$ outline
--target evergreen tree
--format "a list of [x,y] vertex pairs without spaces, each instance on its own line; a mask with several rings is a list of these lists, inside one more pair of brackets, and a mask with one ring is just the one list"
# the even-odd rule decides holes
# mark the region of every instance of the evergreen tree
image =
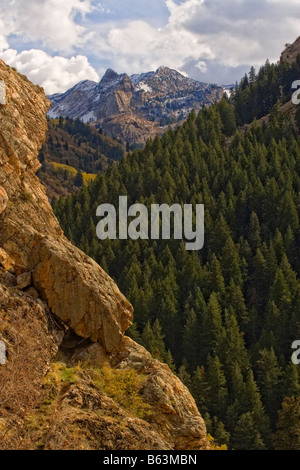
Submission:
[[203,366],[201,367],[198,366],[192,378],[192,383],[190,389],[195,399],[197,405],[202,415],[208,412],[207,403],[208,395],[210,391],[210,387],[207,381],[205,369]]
[[291,362],[290,362],[284,372],[283,383],[283,396],[289,398],[300,396],[300,381],[299,366],[296,365]]
[[228,391],[226,383],[226,379],[224,374],[222,365],[217,357],[213,358],[209,358],[208,361],[207,376],[207,380],[211,388],[210,389],[207,395],[207,400],[209,411],[212,416],[217,416],[219,420],[223,420],[225,415],[228,401]]
[[285,398],[282,404],[282,408],[279,412],[279,419],[277,425],[278,430],[277,431],[274,438],[275,450],[300,450],[300,397],[294,397],[292,398]]
[[183,349],[183,354],[186,359],[190,369],[195,370],[198,364],[199,356],[199,346],[200,348],[199,341],[200,337],[199,332],[199,325],[197,317],[194,311],[195,310],[191,310],[188,315],[187,321],[183,330],[183,344],[182,351]]
[[243,334],[240,330],[237,322],[236,315],[232,308],[225,313],[225,324],[223,336],[219,341],[217,350],[220,358],[224,365],[225,371],[228,376],[236,366],[236,364],[238,365],[240,370],[244,370],[249,367],[250,363],[244,340]]
[[260,352],[260,358],[257,363],[258,367],[258,385],[260,389],[262,395],[263,403],[270,419],[273,426],[276,421],[277,415],[277,411],[280,405],[280,391],[279,386],[281,374],[282,374],[281,369],[278,364],[277,358],[273,348],[269,349],[271,350],[265,349]]
[[220,446],[226,445],[228,448],[230,444],[230,434],[226,429],[223,422],[218,420],[215,416],[212,420],[211,428],[210,433],[214,438],[215,442],[215,445]]
[[232,445],[235,450],[266,450],[266,448],[262,438],[259,432],[256,428],[254,420],[252,414],[248,412],[242,415],[239,420],[235,428],[232,438]]
[[251,412],[255,425],[268,449],[272,448],[272,435],[270,425],[270,421],[263,406],[260,393],[253,374],[252,370],[249,370],[246,381],[242,401],[245,412]]
[[[281,112],[280,103],[290,100],[290,82],[300,71],[300,58],[294,65],[266,63],[258,72],[252,69],[236,88],[232,97],[191,115],[185,124],[169,130],[161,138],[149,139],[144,148],[135,150],[71,196],[54,201],[53,207],[67,237],[91,256],[107,271],[134,306],[134,325],[129,334],[149,349],[160,360],[169,364],[190,388],[202,413],[206,413],[212,435],[231,433],[231,446],[238,448],[273,448],[269,429],[274,432],[279,408],[284,398],[291,398],[299,396],[299,376],[297,367],[291,364],[291,342],[300,336],[299,228],[300,152],[300,138],[292,119]],[[183,240],[98,240],[95,228],[97,224],[96,211],[99,204],[110,203],[117,207],[120,194],[128,196],[128,204],[139,202],[150,208],[157,203],[205,204],[205,244],[203,250],[196,252],[187,251]],[[59,124],[68,129],[83,146],[89,132],[80,121],[72,122],[65,119]],[[241,131],[235,128],[235,117],[238,125],[254,122]],[[268,120],[258,120],[267,113],[271,113]],[[52,138],[53,151],[59,151]]]
[[210,297],[206,310],[204,314],[203,327],[201,346],[201,356],[205,361],[208,354],[216,352],[217,346],[221,338],[223,333],[222,320],[222,313],[220,305],[217,298],[217,294],[213,292]]
[[83,186],[84,182],[82,172],[83,171],[79,170],[78,171],[75,178],[74,185],[79,188],[81,188]]

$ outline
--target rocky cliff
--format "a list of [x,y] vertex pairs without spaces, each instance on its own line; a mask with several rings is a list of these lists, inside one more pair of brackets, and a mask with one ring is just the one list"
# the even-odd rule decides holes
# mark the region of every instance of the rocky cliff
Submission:
[[133,308],[106,273],[83,253],[70,244],[64,236],[48,202],[44,189],[35,175],[39,166],[37,155],[46,135],[46,113],[50,105],[42,90],[0,61],[0,79],[6,86],[6,103],[0,106],[0,338],[6,349],[6,364],[0,365],[0,449],[161,449],[209,449],[205,425],[188,390],[172,373],[168,367],[153,359],[147,351],[124,335],[132,321]]
[[300,37],[299,37],[291,44],[286,44],[285,48],[281,55],[280,60],[281,63],[287,62],[289,64],[293,64],[297,59],[300,53]]
[[176,123],[188,117],[192,109],[199,110],[205,101],[208,106],[223,96],[223,88],[215,85],[201,83],[186,77],[174,70],[161,66],[158,70],[130,77],[126,74],[118,74],[109,68],[99,84],[91,81],[85,81],[81,82],[65,93],[49,96],[52,105],[49,116],[54,118],[60,116],[80,119],[86,122],[93,121],[96,127],[101,127],[109,136],[120,139],[123,143],[138,144],[144,144],[148,138],[161,133],[169,124]]

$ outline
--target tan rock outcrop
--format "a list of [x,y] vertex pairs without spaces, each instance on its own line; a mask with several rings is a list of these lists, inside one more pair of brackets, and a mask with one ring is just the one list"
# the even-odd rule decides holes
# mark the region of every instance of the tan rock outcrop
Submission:
[[46,306],[21,292],[17,292],[15,288],[5,287],[3,281],[0,269],[0,340],[4,341],[7,354],[7,361],[5,365],[0,365],[0,449],[17,449],[21,446],[24,415],[43,401],[42,379],[47,372],[50,364],[57,352],[59,344],[62,338],[62,330],[50,319],[50,313]]
[[298,56],[300,53],[300,37],[299,37],[291,44],[286,44],[285,50],[282,53],[280,58],[280,62],[283,63],[286,61],[289,65],[296,61]]
[[[6,85],[6,104],[0,106],[0,340],[7,343],[8,360],[6,365],[0,366],[0,448],[37,448],[40,436],[35,431],[32,420],[42,419],[43,448],[65,449],[66,437],[72,448],[105,449],[208,449],[205,425],[189,392],[166,366],[153,359],[147,351],[124,336],[132,321],[133,308],[112,280],[97,264],[68,242],[57,222],[43,188],[35,174],[39,166],[37,155],[46,134],[46,114],[49,104],[42,89],[33,85],[25,78],[0,61],[0,78]],[[57,392],[54,404],[47,402],[47,416],[41,415],[44,409],[45,389],[44,377],[53,362],[57,361],[56,352],[63,354],[63,339],[66,333],[72,334],[81,341],[74,341],[73,350],[63,357],[66,362],[86,361],[99,371],[104,363],[118,371],[134,371],[145,378],[142,388],[136,392],[152,411],[147,422],[134,416],[99,389],[97,394],[87,372],[81,371],[76,384],[66,381],[59,371],[58,376],[63,385]],[[13,374],[14,364],[26,373]],[[9,413],[4,407],[9,402]],[[88,408],[81,404],[90,402]],[[54,378],[53,387],[59,379]]]
[[4,212],[4,211],[6,208],[8,200],[8,197],[6,192],[4,188],[0,186],[0,213]]
[[94,341],[101,340],[108,351],[112,352],[118,349],[124,333],[131,324],[132,314],[132,307],[109,277],[100,267],[81,252],[72,246],[63,235],[46,197],[44,189],[34,174],[39,166],[37,155],[45,137],[46,129],[46,112],[50,104],[42,91],[0,62],[0,78],[6,85],[6,105],[1,107],[0,112],[1,129],[0,134],[0,182],[3,188],[1,195],[6,193],[11,203],[0,219],[0,245],[12,261],[15,273],[19,275],[29,271],[33,272],[33,284],[48,304],[53,314],[72,327],[79,335],[90,338]]
[[182,383],[171,371],[167,365],[163,364],[156,360],[142,347],[134,342],[129,338],[125,338],[122,350],[113,359],[114,366],[121,369],[133,369],[147,377],[142,390],[142,395],[147,403],[151,404],[152,412],[150,422],[155,430],[164,436],[174,449],[179,450],[202,450],[209,447],[206,437],[206,429],[204,421],[200,416],[195,402],[187,388]]

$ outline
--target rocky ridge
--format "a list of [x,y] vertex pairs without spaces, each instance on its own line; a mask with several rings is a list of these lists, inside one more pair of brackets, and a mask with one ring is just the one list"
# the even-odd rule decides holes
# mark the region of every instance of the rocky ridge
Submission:
[[137,75],[118,74],[109,68],[99,83],[88,81],[82,81],[63,94],[56,94],[49,97],[52,104],[49,116],[53,118],[61,116],[75,119],[78,118],[85,122],[93,122],[97,128],[102,128],[107,135],[120,139],[123,143],[136,144],[144,144],[148,138],[161,133],[167,126],[181,121],[187,118],[192,109],[199,110],[205,101],[208,106],[222,97],[224,93],[223,88],[216,85],[206,84],[186,77],[175,70],[165,67],[161,67],[154,72],[150,72]]
[[[133,308],[112,280],[98,265],[69,243],[63,234],[48,202],[45,191],[35,174],[39,167],[37,156],[46,135],[46,113],[50,105],[42,90],[0,61],[0,78],[6,86],[6,103],[0,107],[0,339],[6,346],[7,360],[5,365],[0,365],[0,449],[143,449],[168,449],[192,450],[209,449],[205,425],[189,392],[168,367],[153,359],[147,351],[124,335],[132,322]],[[105,380],[106,369],[114,380]],[[114,385],[115,379],[118,394],[107,385]],[[123,395],[119,393],[122,387],[117,385],[126,383]],[[128,405],[128,397],[135,397],[135,402]],[[128,391],[128,376],[132,388]]]
[[296,61],[298,56],[300,53],[300,37],[299,37],[291,44],[286,44],[286,46],[284,50],[281,55],[280,60],[281,63],[287,62],[288,64],[292,64]]

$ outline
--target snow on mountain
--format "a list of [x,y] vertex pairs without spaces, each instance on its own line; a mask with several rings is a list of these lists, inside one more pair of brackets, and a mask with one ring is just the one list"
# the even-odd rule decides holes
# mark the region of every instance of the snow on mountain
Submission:
[[206,84],[189,78],[176,71],[163,66],[154,71],[130,76],[124,73],[119,74],[109,68],[99,83],[87,80],[81,82],[62,94],[56,94],[49,97],[52,103],[52,107],[48,113],[49,117],[67,116],[75,119],[79,118],[84,122],[94,122],[95,126],[102,129],[109,135],[131,144],[143,144],[149,136],[154,135],[162,128],[187,118],[192,109],[199,110],[204,102],[208,106],[223,96],[225,91],[221,86]]

